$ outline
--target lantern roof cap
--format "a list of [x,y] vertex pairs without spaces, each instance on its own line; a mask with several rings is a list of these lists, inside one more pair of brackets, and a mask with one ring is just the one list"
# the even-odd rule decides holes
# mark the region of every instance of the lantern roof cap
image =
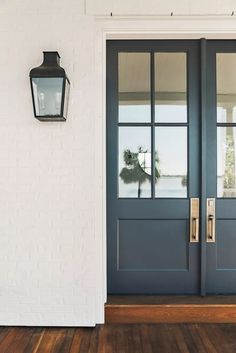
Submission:
[[31,78],[48,77],[61,77],[66,78],[66,74],[64,69],[60,66],[60,56],[58,52],[56,51],[44,51],[43,53],[44,57],[43,62],[40,66],[33,68],[30,72],[30,76]]

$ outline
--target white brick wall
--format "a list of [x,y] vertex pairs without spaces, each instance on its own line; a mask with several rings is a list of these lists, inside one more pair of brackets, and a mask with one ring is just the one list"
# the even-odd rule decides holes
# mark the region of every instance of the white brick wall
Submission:
[[[93,19],[84,17],[84,2],[71,0],[44,0],[38,1],[26,0],[1,1],[0,14],[0,191],[0,325],[93,325],[102,319],[100,307],[95,308],[98,291],[102,292],[101,282],[98,289],[97,273],[102,273],[102,261],[96,264],[95,219],[95,209],[94,198],[100,183],[96,178],[94,141],[96,112],[93,102],[94,70],[94,28]],[[33,118],[29,81],[29,70],[42,63],[42,50],[58,50],[62,59],[62,65],[66,70],[71,82],[69,117],[67,123],[42,123]]]
[[[105,181],[104,164],[105,160],[104,85],[104,71],[105,57],[102,46],[105,27],[115,33],[119,28],[121,37],[126,31],[131,34],[136,31],[136,38],[142,37],[142,32],[158,37],[158,33],[166,32],[169,37],[175,37],[175,31],[182,38],[192,27],[193,37],[199,37],[196,22],[191,21],[180,23],[172,19],[167,24],[160,21],[146,22],[137,20],[128,22],[113,20],[96,22],[92,16],[85,16],[84,0],[1,0],[0,5],[0,270],[0,325],[34,325],[89,326],[103,321],[103,308],[106,291],[105,265],[106,261],[105,242]],[[69,117],[65,123],[42,123],[33,118],[32,103],[28,76],[31,68],[41,64],[43,50],[58,50],[62,59],[62,65],[66,70],[71,82]],[[235,25],[231,18],[225,25],[225,33],[231,32],[235,37]],[[211,23],[204,20],[201,26],[202,32],[211,30]],[[215,29],[221,28],[219,23],[214,23]]]

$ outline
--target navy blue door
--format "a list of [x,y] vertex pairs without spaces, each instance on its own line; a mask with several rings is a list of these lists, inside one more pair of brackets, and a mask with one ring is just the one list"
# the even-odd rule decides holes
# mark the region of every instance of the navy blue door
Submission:
[[[196,41],[107,41],[107,231],[108,267],[108,293],[119,293],[194,294],[200,291],[200,246],[198,240],[199,222],[198,216],[192,218],[190,211],[191,199],[200,198],[200,51],[200,43]],[[194,233],[191,241],[191,228]]]
[[[206,293],[219,293],[223,294],[232,293],[236,294],[236,41],[209,41],[207,47],[207,117],[206,121],[207,133],[207,167],[206,171],[207,189],[207,197],[212,198],[215,203],[215,216],[213,220],[207,219],[208,226],[206,252]],[[213,240],[209,238],[212,229],[211,222],[214,226],[214,236]]]

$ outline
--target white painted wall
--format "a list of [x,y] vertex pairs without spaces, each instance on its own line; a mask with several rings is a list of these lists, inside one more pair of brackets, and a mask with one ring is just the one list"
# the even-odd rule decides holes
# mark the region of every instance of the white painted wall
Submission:
[[[105,205],[105,38],[166,38],[187,37],[198,38],[204,35],[219,37],[235,37],[236,30],[235,19],[230,17],[221,21],[214,19],[179,19],[146,20],[136,19],[97,19],[90,15],[85,15],[85,0],[42,0],[38,1],[26,0],[0,0],[0,186],[0,325],[34,325],[89,326],[103,322],[103,307],[106,296]],[[43,50],[58,50],[62,58],[62,65],[66,70],[71,82],[69,117],[65,123],[42,123],[33,118],[32,105],[28,75],[31,68],[41,64]],[[99,4],[103,6],[105,0],[100,0]]]
[[[102,269],[101,245],[96,243],[95,215],[102,202],[95,203],[97,191],[101,189],[99,174],[95,169],[96,155],[94,141],[97,115],[94,100],[95,61],[94,56],[94,20],[84,16],[84,2],[75,0],[42,0],[38,1],[26,0],[0,1],[0,187],[0,325],[93,325],[103,319],[97,306],[95,311],[96,296],[102,295],[102,286],[98,279]],[[29,70],[42,63],[42,50],[58,50],[62,58],[62,65],[66,70],[71,82],[69,117],[67,123],[42,123],[33,118],[32,105],[29,83]]]

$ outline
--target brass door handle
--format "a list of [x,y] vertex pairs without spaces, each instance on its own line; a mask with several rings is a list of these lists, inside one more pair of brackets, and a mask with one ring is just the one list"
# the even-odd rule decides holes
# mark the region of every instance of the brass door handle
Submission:
[[190,201],[190,242],[199,242],[199,199],[197,198],[191,198]]
[[207,199],[207,242],[215,242],[215,199],[211,198],[209,199]]
[[199,219],[195,217],[193,217],[192,220],[192,238],[196,240],[198,236],[199,230]]
[[215,223],[215,219],[214,215],[209,215],[208,218],[208,236],[209,240],[213,240],[214,238],[214,233],[215,233],[214,229]]

